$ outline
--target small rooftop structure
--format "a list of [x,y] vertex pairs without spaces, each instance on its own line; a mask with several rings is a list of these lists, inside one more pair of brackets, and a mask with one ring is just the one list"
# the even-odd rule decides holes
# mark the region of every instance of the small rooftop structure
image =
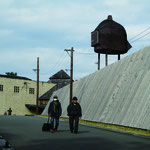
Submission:
[[108,18],[100,23],[92,33],[91,31],[91,46],[94,47],[94,50],[97,54],[98,52],[98,71],[100,68],[100,54],[105,54],[106,63],[106,67],[108,63],[108,55],[118,55],[118,60],[120,60],[120,54],[124,54],[128,52],[128,50],[132,47],[128,41],[127,40],[127,36],[126,31],[124,27],[118,23],[114,21],[113,20],[111,15],[109,15]]
[[42,108],[40,108],[44,110],[45,107],[43,106],[47,106],[46,105],[50,99],[51,95],[52,97],[53,92],[69,84],[70,82],[70,76],[63,70],[58,71],[57,73],[50,77],[48,82],[51,83],[57,84],[49,90],[47,92],[40,96],[39,100],[41,105],[42,105]]
[[94,47],[94,51],[97,53],[108,54],[112,55],[121,54],[127,53],[127,52],[131,47],[130,43],[127,40],[127,36],[125,28],[120,24],[114,21],[113,20],[111,15],[109,15],[107,19],[101,22],[91,34],[91,46]]
[[63,70],[61,70],[49,78],[50,80],[48,81],[55,79],[70,79],[70,76]]

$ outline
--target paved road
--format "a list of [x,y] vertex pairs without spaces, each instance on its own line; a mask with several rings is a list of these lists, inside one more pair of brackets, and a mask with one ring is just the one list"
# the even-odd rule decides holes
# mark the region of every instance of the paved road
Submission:
[[114,132],[109,131],[101,129],[89,127],[81,125],[79,127],[79,134],[73,134],[69,132],[68,127],[68,122],[62,121],[60,122],[59,133],[42,132],[41,129],[44,122],[46,122],[46,118],[23,116],[0,116],[0,135],[1,135],[10,142],[10,143],[15,150],[85,150],[83,149],[90,150],[150,150],[150,139],[146,138],[143,138],[125,134]]

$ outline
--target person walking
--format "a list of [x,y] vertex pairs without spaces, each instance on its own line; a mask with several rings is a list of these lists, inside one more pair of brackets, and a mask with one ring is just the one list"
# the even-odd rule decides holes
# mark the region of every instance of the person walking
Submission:
[[10,108],[7,110],[8,114],[8,115],[12,115],[12,109]]
[[81,119],[82,115],[82,110],[80,104],[76,101],[78,100],[77,97],[73,97],[72,102],[67,108],[68,116],[69,116],[69,120],[70,132],[73,133],[77,134],[78,133],[78,129],[79,119]]
[[[50,130],[53,134],[53,132],[58,132],[59,120],[60,117],[62,113],[61,103],[59,101],[57,96],[55,96],[54,95],[53,100],[50,104],[48,110],[48,117],[51,117],[50,122],[52,126],[52,129]],[[55,121],[55,125],[54,123]]]

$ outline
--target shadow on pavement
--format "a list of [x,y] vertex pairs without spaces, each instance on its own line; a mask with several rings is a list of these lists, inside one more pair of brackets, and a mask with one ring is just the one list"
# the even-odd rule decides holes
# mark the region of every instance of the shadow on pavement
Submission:
[[[91,131],[79,131],[78,134],[89,133]],[[58,133],[65,132],[70,132],[70,130],[58,130]],[[47,132],[47,131],[46,130],[46,132]]]
[[85,150],[83,149],[90,150],[149,150],[150,145],[141,145],[141,143],[136,143],[136,145],[131,143],[126,143],[126,145],[122,144],[119,144],[112,141],[108,141],[108,139],[98,138],[97,137],[93,138],[89,137],[85,138],[77,138],[77,137],[74,139],[71,138],[67,139],[52,139],[40,140],[32,141],[32,143],[29,143],[29,145],[17,147],[17,150],[51,150],[49,149],[56,150]]
[[79,131],[78,133],[80,134],[85,133],[89,133],[91,131]]

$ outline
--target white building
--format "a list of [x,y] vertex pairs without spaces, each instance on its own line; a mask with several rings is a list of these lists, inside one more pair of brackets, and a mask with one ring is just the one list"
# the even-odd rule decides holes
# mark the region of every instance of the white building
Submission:
[[[15,76],[1,75],[0,73],[0,115],[4,114],[10,108],[12,109],[12,115],[14,114],[19,115],[23,115],[27,114],[30,115],[35,113],[36,112],[32,112],[25,106],[28,104],[35,105],[36,103],[36,81],[32,81],[31,79],[25,77]],[[45,82],[39,82],[39,96],[43,95],[46,92],[52,88],[56,84]]]

